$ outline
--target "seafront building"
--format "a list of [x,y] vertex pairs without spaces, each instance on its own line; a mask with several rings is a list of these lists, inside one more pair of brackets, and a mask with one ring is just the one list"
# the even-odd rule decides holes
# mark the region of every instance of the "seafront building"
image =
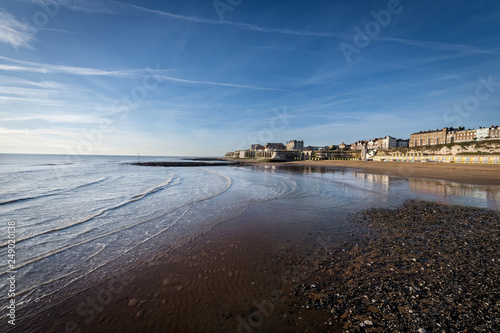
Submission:
[[[304,147],[304,140],[289,140],[286,144],[280,143],[252,144],[249,149],[226,153],[226,157],[243,158],[287,159],[348,159],[354,156],[359,156],[359,151],[363,152],[367,159],[370,159],[376,155],[378,150],[389,150],[389,155],[392,148],[405,147],[415,147],[430,146],[451,143],[458,143],[474,141],[495,140],[500,140],[500,126],[492,126],[490,127],[480,127],[477,129],[471,129],[447,127],[441,129],[422,131],[411,134],[410,139],[397,139],[389,135],[384,137],[367,140],[360,140],[351,144],[342,143],[338,145],[322,146],[310,146]],[[414,155],[403,156],[401,152],[395,152],[396,155],[390,157],[391,160],[403,158],[407,160],[412,158]],[[378,153],[380,158],[385,158]]]
[[500,126],[493,126],[489,128],[489,134],[490,140],[496,140],[500,139]]
[[303,150],[304,148],[304,144],[303,140],[291,140],[286,143],[286,150],[289,151],[296,151]]
[[423,146],[442,144],[447,143],[447,138],[449,134],[456,133],[457,129],[451,128],[443,128],[442,130],[436,129],[437,130],[421,131],[410,135],[410,147]]
[[408,147],[409,145],[409,139],[397,139],[396,146],[397,147]]
[[340,150],[346,150],[350,149],[351,144],[350,146],[350,144],[345,144],[343,141],[337,148]]
[[371,150],[383,149],[385,150],[397,147],[408,147],[409,143],[409,140],[401,139],[397,139],[391,136],[387,136],[382,138],[376,138],[368,141],[362,140],[356,142],[350,146],[350,150],[361,150],[364,148]]
[[268,151],[283,150],[285,149],[285,145],[284,147],[283,143],[266,143],[264,150]]
[[409,147],[429,146],[442,144],[489,140],[496,140],[500,138],[500,130],[498,125],[485,128],[481,127],[478,129],[466,129],[463,127],[454,128],[452,127],[434,130],[422,131],[411,134]]
[[258,144],[252,144],[250,148],[251,152],[252,151],[264,150],[265,148],[265,146]]

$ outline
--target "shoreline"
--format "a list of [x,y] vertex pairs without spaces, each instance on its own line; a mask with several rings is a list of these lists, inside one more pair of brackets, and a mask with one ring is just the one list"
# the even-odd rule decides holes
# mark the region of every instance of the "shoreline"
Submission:
[[[180,332],[251,332],[255,329],[266,331],[314,332],[377,331],[381,328],[392,330],[400,325],[410,332],[425,328],[437,329],[433,321],[445,320],[446,325],[452,325],[445,317],[449,311],[461,311],[448,302],[440,309],[439,296],[426,300],[424,304],[406,304],[390,293],[402,292],[405,300],[416,296],[404,287],[406,282],[413,281],[412,288],[418,288],[419,283],[430,283],[429,279],[444,282],[455,277],[448,275],[447,264],[453,264],[453,270],[460,273],[460,288],[467,289],[468,278],[463,270],[478,271],[470,262],[487,268],[474,278],[489,289],[487,271],[497,276],[498,262],[491,260],[491,246],[498,249],[498,211],[430,202],[403,204],[394,209],[382,208],[363,211],[363,221],[355,223],[356,217],[338,214],[343,211],[329,210],[329,214],[308,214],[289,200],[275,213],[277,202],[256,204],[239,216],[219,225],[175,248],[163,246],[119,267],[107,277],[101,272],[75,286],[67,299],[50,298],[51,306],[33,319],[29,317],[30,307],[21,310],[17,329],[33,332],[95,332],[103,330],[121,332]],[[245,164],[265,167],[274,166],[301,168],[336,168],[370,173],[355,165],[368,162],[338,161],[306,161],[302,162]],[[378,304],[366,304],[364,296],[373,290],[354,287],[378,283],[376,281],[392,281],[388,296],[370,295]],[[482,327],[479,318],[490,328],[500,324],[467,311],[478,327]],[[408,224],[421,219],[427,231]],[[425,321],[412,321],[410,310],[418,313]],[[475,171],[486,169],[491,172],[492,167],[472,166]],[[482,216],[491,222],[473,225]],[[421,274],[412,267],[413,263],[426,271]],[[500,309],[492,307],[481,310],[498,313]],[[429,260],[433,260],[431,270],[425,267]],[[464,165],[460,171],[469,171],[470,165]],[[428,315],[440,310],[441,317]],[[388,162],[380,162],[385,171]],[[482,299],[474,299],[478,308]],[[437,294],[440,286],[432,285]],[[432,217],[439,217],[440,226]],[[458,239],[464,242],[451,242],[450,239]],[[393,303],[382,304],[386,299]],[[346,223],[350,228],[340,228]],[[418,251],[416,258],[411,251]]]
[[258,166],[279,166],[326,167],[330,168],[349,169],[354,171],[406,178],[416,178],[440,180],[473,185],[483,185],[500,186],[500,165],[478,164],[454,164],[442,163],[392,162],[364,161],[325,160],[315,161],[305,160],[307,161],[276,162],[274,163],[262,163],[255,161],[248,161],[245,165]]
[[132,165],[154,167],[197,167],[226,166],[239,167],[243,166],[286,167],[305,167],[336,168],[340,170],[348,169],[352,171],[406,178],[411,178],[440,180],[471,185],[479,185],[500,186],[500,165],[484,164],[466,164],[422,162],[400,162],[358,161],[328,160],[312,161],[313,160],[295,161],[260,162],[257,160],[245,160],[225,159],[226,162],[209,161],[177,162],[154,162],[126,163]]
[[[500,328],[499,310],[494,300],[499,291],[494,282],[498,272],[498,221],[500,215],[497,211],[421,201],[409,201],[393,209],[376,208],[357,213],[352,218],[358,229],[337,235],[316,231],[306,235],[307,242],[297,242],[298,238],[282,233],[287,224],[271,222],[257,206],[242,217],[221,225],[172,251],[160,248],[134,267],[122,267],[123,282],[101,281],[26,323],[20,322],[18,327],[30,332],[93,332],[102,331],[125,332],[221,332],[285,331],[294,332],[376,332],[395,329],[408,331],[448,329],[490,331]],[[333,221],[339,217],[328,216]]]

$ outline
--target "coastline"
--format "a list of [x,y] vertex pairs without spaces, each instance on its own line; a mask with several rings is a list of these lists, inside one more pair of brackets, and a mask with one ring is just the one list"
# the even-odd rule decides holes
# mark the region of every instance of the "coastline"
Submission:
[[[125,332],[252,332],[256,331],[319,332],[377,332],[391,330],[419,331],[427,330],[494,331],[500,327],[499,310],[495,300],[499,291],[494,279],[498,274],[498,211],[419,201],[411,201],[392,209],[382,208],[366,210],[352,216],[358,231],[334,235],[318,231],[300,233],[309,241],[303,242],[283,232],[289,226],[275,219],[271,222],[261,207],[255,207],[241,217],[215,228],[173,251],[162,248],[144,259],[140,265],[123,268],[123,281],[112,284],[113,278],[95,284],[26,323],[18,325],[29,332],[95,332],[102,331]],[[339,217],[327,216],[333,222]]]
[[[177,248],[160,247],[132,264],[124,264],[103,280],[100,274],[75,286],[73,297],[64,300],[50,299],[51,307],[35,317],[19,322],[18,328],[32,332],[95,332],[104,331],[127,332],[251,332],[256,331],[327,332],[395,330],[402,327],[408,330],[449,328],[489,330],[500,325],[490,318],[500,311],[496,306],[485,307],[481,302],[485,296],[484,291],[499,293],[490,283],[491,277],[498,276],[497,250],[499,212],[437,203],[406,203],[393,209],[381,208],[362,212],[361,218],[336,214],[335,209],[328,214],[321,212],[303,213],[301,207],[294,207],[295,203],[276,209],[276,203],[264,203],[254,205],[239,216],[215,227]],[[335,161],[306,161],[285,163],[251,164],[262,166],[294,166],[298,168],[338,168],[360,172],[372,172],[362,168],[367,162]],[[462,301],[441,299],[441,284],[447,285],[451,280],[454,290],[475,288],[477,297],[468,295],[466,300],[488,316],[475,315],[472,307],[458,308],[454,305]],[[414,301],[405,301],[413,298],[420,283],[426,283],[429,290]],[[349,229],[322,229],[321,225],[350,224]],[[455,327],[449,316],[457,312],[462,316]],[[376,283],[383,283],[385,295],[375,288]],[[365,295],[376,300],[376,304],[366,304]],[[380,163],[383,171],[388,171],[387,165],[396,163]],[[487,166],[485,175],[498,170]],[[447,269],[450,264],[456,274],[451,276]],[[420,319],[416,321],[411,313],[418,313]],[[472,166],[477,172],[485,166]],[[404,287],[409,280],[413,289]],[[473,280],[468,274],[476,273]],[[441,169],[449,171],[448,165]]]
[[361,172],[407,178],[417,178],[441,180],[464,184],[479,185],[500,185],[500,165],[472,164],[427,163],[391,162],[361,161],[325,160],[315,161],[308,160],[304,161],[280,162],[273,163],[247,162],[247,165],[260,166],[291,166],[314,167],[324,167],[346,169],[350,169],[354,171]]

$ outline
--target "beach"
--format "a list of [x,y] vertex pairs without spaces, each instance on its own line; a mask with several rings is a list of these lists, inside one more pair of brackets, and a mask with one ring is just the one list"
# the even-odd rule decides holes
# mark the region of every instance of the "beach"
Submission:
[[500,165],[486,164],[466,164],[423,162],[394,162],[360,161],[326,160],[314,161],[310,160],[301,161],[269,163],[259,163],[256,161],[251,164],[256,165],[276,165],[299,166],[329,167],[336,168],[347,168],[351,170],[377,174],[408,178],[418,178],[443,180],[465,184],[488,185],[500,185]]
[[309,243],[296,243],[297,239],[281,237],[283,225],[271,227],[254,211],[250,212],[251,220],[240,219],[204,235],[191,243],[167,254],[161,250],[137,267],[129,267],[121,278],[111,277],[92,286],[66,302],[47,311],[23,326],[30,332],[303,332],[378,332],[395,330],[412,332],[459,331],[493,332],[500,328],[498,301],[500,294],[497,278],[500,273],[498,262],[500,213],[480,209],[459,207],[425,202],[408,202],[394,210],[374,209],[355,215],[360,231],[343,235],[309,235]]
[[[345,332],[375,332],[392,331],[431,332],[452,330],[486,332],[499,330],[498,244],[500,212],[495,210],[454,205],[463,196],[469,204],[476,194],[480,200],[497,187],[482,187],[498,166],[452,165],[410,165],[422,179],[412,180],[399,173],[400,164],[344,161],[312,161],[250,166],[197,168],[134,167],[134,181],[142,171],[154,175],[164,172],[166,176],[187,174],[179,183],[185,187],[189,179],[212,174],[205,182],[218,180],[217,196],[203,197],[189,208],[172,216],[177,221],[194,213],[186,223],[213,213],[214,222],[223,215],[230,197],[232,205],[245,198],[256,196],[253,202],[240,213],[215,223],[196,233],[180,234],[183,241],[172,242],[166,233],[143,251],[131,250],[118,261],[111,262],[55,293],[19,308],[17,326],[6,328],[7,332]],[[157,187],[144,193],[165,193],[147,208],[163,206],[170,198],[168,187]],[[401,196],[409,196],[416,185],[435,201],[402,200]],[[452,186],[434,177],[447,174],[454,168],[459,171],[452,180],[462,184]],[[277,192],[262,201],[263,189],[254,192],[258,178],[260,186],[271,185]],[[425,187],[462,189],[437,197]],[[478,194],[469,190],[471,181],[477,183]],[[456,175],[465,174],[471,176],[464,180]]]

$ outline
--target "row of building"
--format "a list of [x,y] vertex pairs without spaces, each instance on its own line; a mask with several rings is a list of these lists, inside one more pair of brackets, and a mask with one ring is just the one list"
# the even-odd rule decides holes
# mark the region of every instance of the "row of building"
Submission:
[[492,126],[490,127],[480,127],[477,129],[466,129],[463,127],[453,128],[453,127],[426,131],[422,131],[411,134],[410,139],[409,147],[426,146],[451,143],[456,143],[473,141],[496,140],[500,139],[500,126]]
[[371,140],[361,140],[349,145],[345,146],[352,150],[360,150],[364,148],[369,149],[388,149],[398,147],[408,147],[429,146],[441,144],[467,142],[473,141],[496,140],[500,139],[500,127],[496,125],[489,127],[480,127],[477,129],[465,129],[464,127],[452,128],[454,127],[426,131],[422,131],[411,134],[409,139],[397,139],[391,136],[387,136],[383,138],[378,138]]
[[441,144],[473,141],[496,140],[500,139],[500,126],[492,126],[490,127],[480,127],[477,129],[465,129],[464,127],[454,128],[453,127],[419,132],[411,134],[410,139],[398,139],[388,135],[384,137],[370,140],[361,140],[351,144],[347,144],[343,143],[339,145],[325,146],[310,146],[304,147],[304,140],[293,140],[289,141],[285,144],[281,143],[252,144],[249,150],[245,150],[228,153],[227,156],[242,157],[258,157],[267,158],[275,156],[277,152],[281,153],[290,152],[301,152],[301,155],[312,157],[314,153],[333,151],[365,150],[385,150],[400,147],[408,147],[429,146]]
[[365,141],[367,140],[362,140],[358,141],[351,145],[349,145],[351,150],[360,150],[364,148],[369,149],[388,149],[396,147],[409,147],[409,139],[397,139],[391,136],[387,136],[382,138],[376,138],[371,140]]

